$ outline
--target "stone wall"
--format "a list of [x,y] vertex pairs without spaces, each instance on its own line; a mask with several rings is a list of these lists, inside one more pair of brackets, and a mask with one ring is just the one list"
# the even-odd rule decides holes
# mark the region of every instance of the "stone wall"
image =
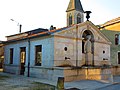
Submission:
[[[95,65],[101,65],[103,62],[105,62],[105,65],[108,60],[110,62],[110,45],[104,43],[98,43],[98,42],[95,42],[95,44],[94,44],[94,60],[95,60]],[[101,62],[100,64],[99,62]],[[110,63],[108,63],[110,65]],[[105,62],[106,61],[106,62]]]
[[[88,28],[93,35],[94,37],[94,47],[93,45],[94,53],[92,54],[92,58],[95,62],[94,61],[94,65],[98,65],[99,66],[105,64],[103,63],[110,65],[111,65],[110,60],[110,44],[111,44],[109,40],[100,32],[99,31],[96,27],[94,27],[87,22],[84,25],[84,23],[77,26],[75,26],[67,28],[67,29],[55,34],[54,39],[54,66],[59,66],[59,64],[62,65],[59,63],[64,63],[64,60],[65,62],[65,63],[69,63],[70,65],[75,66],[80,66],[84,64],[85,62],[85,56],[82,52],[82,46],[83,34]],[[65,59],[65,57],[69,58],[70,59],[66,62]],[[64,49],[66,46],[68,50],[66,51],[64,51]]]
[[3,69],[4,67],[3,72],[12,73],[10,74],[15,74],[19,75],[20,73],[20,66],[16,65],[4,65]]
[[120,66],[113,66],[112,69],[112,74],[115,75],[120,75]]
[[[82,40],[78,40],[78,41],[77,43],[75,38],[71,38],[65,37],[66,38],[62,37],[61,38],[56,36],[55,35],[55,39],[54,42],[55,40],[54,45],[54,66],[59,66],[67,64],[68,65],[72,66],[76,66],[76,59],[77,61],[77,65],[80,66],[80,61],[82,60],[82,56],[81,58],[82,54],[82,50],[81,43],[82,45]],[[65,48],[66,46],[67,50],[65,52]],[[76,47],[76,42],[77,44],[78,47]],[[67,57],[67,59],[64,58]]]
[[65,81],[69,82],[69,81],[84,80],[103,80],[107,81],[112,82],[112,78],[111,69],[109,68],[107,69],[106,67],[105,69],[99,68],[82,68],[80,69],[65,69],[64,72]]
[[[41,67],[33,66],[35,67],[30,67],[30,76],[33,77],[44,79],[52,80],[53,81],[57,81],[59,77],[64,77],[64,81],[67,82],[75,81],[84,80],[102,80],[110,82],[112,82],[113,77],[112,79],[111,69],[109,68],[81,68],[77,69],[79,68],[74,68],[74,69],[70,67],[55,67],[51,68],[47,67],[49,68],[45,67]],[[27,77],[27,68],[26,66],[25,74]]]
[[[30,77],[40,78],[41,79],[45,79],[55,81],[59,80],[58,79],[58,77],[64,77],[64,72],[63,74],[64,69],[60,67],[52,67],[54,68],[50,67],[43,67],[35,66],[31,66],[30,69]],[[27,69],[28,70],[27,66],[26,65],[25,75],[26,77],[28,73]]]
[[120,31],[120,23],[116,23],[116,24],[109,25],[104,27],[105,29],[110,30],[116,31]]

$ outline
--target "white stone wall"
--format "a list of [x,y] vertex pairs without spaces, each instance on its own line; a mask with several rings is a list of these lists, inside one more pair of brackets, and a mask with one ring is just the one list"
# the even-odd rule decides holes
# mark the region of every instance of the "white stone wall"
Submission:
[[[106,60],[110,62],[110,45],[103,43],[95,42],[94,45],[94,56],[95,64],[98,65],[100,64],[100,61],[104,61],[104,59],[106,59],[105,62]],[[110,63],[109,62],[109,64],[110,64]]]
[[[64,63],[71,64],[72,66],[76,66],[76,58],[78,60],[77,63],[78,61],[77,65],[81,65],[79,63],[80,60],[82,60],[82,56],[81,58],[82,54],[82,50],[81,43],[82,45],[81,41],[82,40],[80,40],[76,42],[76,41],[73,37],[72,39],[67,37],[66,38],[64,37],[59,38],[61,37],[55,37],[54,42],[55,40],[54,45],[54,61],[55,59],[54,64],[56,66],[58,66]],[[69,60],[68,58],[65,62],[65,57],[71,58]],[[64,50],[65,47],[67,47],[67,51]],[[77,43],[77,47],[76,45]]]
[[[66,63],[72,63],[71,65],[75,66],[80,66],[84,64],[85,64],[85,54],[82,54],[82,41],[83,37],[82,36],[85,31],[88,30],[92,33],[93,37],[94,49],[93,60],[94,60],[96,65],[100,65],[104,63],[104,62],[108,64],[110,64],[110,42],[94,25],[87,21],[87,22],[79,24],[80,25],[75,25],[62,31],[55,34],[54,47],[54,53],[55,51],[54,56],[55,54],[54,58],[55,62],[54,65],[57,66],[61,63],[60,62],[65,60],[65,57],[67,57],[71,59],[65,62]],[[64,51],[65,46],[66,47],[68,48],[68,51]],[[76,41],[76,37],[77,39],[77,44]],[[77,61],[77,65],[76,64]]]

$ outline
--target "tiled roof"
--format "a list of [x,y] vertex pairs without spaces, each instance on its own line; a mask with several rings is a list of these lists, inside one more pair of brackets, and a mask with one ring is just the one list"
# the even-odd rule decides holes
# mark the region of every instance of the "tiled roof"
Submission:
[[42,32],[48,31],[48,29],[39,28],[37,29],[32,30],[25,32],[21,33],[8,36],[5,37],[10,37],[22,34],[26,34],[24,33],[29,34],[34,34]]
[[100,26],[103,27],[108,26],[113,24],[118,23],[120,22],[120,17],[116,18],[106,22],[107,23],[105,23]]
[[[55,30],[41,29],[39,28],[39,29],[36,29],[31,31],[28,31],[20,34],[15,34],[15,35],[7,36],[8,38],[10,38],[10,37],[15,37],[15,38],[9,39],[5,43],[8,43],[8,42],[15,42],[16,41],[24,40],[29,38],[42,37],[42,36],[47,36],[59,31],[58,32],[65,29],[68,28],[68,27],[58,28],[58,29],[54,29]],[[69,27],[71,27],[70,25]],[[73,26],[73,25],[72,25]]]

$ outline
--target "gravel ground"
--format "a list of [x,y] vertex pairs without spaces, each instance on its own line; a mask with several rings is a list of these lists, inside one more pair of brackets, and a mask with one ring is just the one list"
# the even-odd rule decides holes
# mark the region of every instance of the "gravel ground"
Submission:
[[[16,75],[4,73],[0,72],[0,90],[55,90],[55,87],[51,86],[49,86],[52,85],[56,86],[56,82],[54,82],[42,79],[27,77],[19,75]],[[113,85],[112,83],[107,83],[96,81],[87,80],[72,82],[66,82],[65,84],[66,90],[120,90],[120,76],[116,76],[114,77],[114,81]],[[40,84],[42,83],[47,83],[45,84]],[[49,84],[51,85],[46,85]],[[68,88],[73,88],[71,89]],[[74,88],[79,88],[77,89]],[[39,88],[36,88],[37,87]]]
[[[32,84],[32,82],[29,80],[23,77],[20,76],[20,77],[17,77],[13,75],[9,75],[9,76],[8,75],[5,75],[5,77],[3,77],[2,79],[0,79],[0,90],[28,90],[29,88],[34,86],[34,84]],[[7,76],[7,77],[6,76]]]
[[[3,73],[0,72],[0,90],[55,90],[50,88],[54,88],[55,87],[51,86],[45,84],[41,84],[40,82],[37,82],[36,78],[30,78],[18,75],[14,75]],[[40,84],[42,89],[40,89],[36,88],[36,86],[40,88]]]

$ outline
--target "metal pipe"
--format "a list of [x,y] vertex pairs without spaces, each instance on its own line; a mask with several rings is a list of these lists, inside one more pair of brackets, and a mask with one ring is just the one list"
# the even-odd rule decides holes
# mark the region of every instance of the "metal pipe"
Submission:
[[21,24],[13,19],[9,19],[12,21],[16,22],[17,24],[18,27],[19,25],[19,33],[21,33],[22,29],[22,24]]
[[22,27],[21,23],[19,26],[19,33],[21,33]]
[[27,67],[28,69],[27,75],[29,78],[30,74],[30,39],[28,37],[28,65]]

